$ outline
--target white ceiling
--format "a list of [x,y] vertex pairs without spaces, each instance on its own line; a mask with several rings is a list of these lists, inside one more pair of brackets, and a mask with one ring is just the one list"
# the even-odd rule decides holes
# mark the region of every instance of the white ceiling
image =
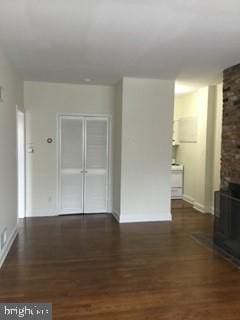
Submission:
[[234,0],[171,0],[167,1],[163,0],[0,0],[0,45],[21,73],[25,80],[31,80],[78,83],[84,82],[84,78],[91,78],[93,83],[100,84],[111,84],[117,81],[123,76],[170,79],[207,83],[215,80],[224,68],[240,62],[240,0]]

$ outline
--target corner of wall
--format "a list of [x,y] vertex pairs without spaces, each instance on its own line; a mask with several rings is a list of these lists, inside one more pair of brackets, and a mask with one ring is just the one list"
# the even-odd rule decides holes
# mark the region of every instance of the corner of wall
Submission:
[[120,222],[120,214],[117,210],[113,209],[112,211],[112,215],[116,220],[119,224]]
[[13,230],[9,237],[8,238],[7,242],[3,251],[1,252],[0,257],[0,268],[1,268],[11,248],[11,247],[17,236],[18,235],[17,226],[13,229]]
[[[18,197],[17,190],[17,183],[18,179],[17,170],[17,149],[16,106],[22,109],[24,107],[23,84],[23,80],[2,51],[0,49],[0,72],[1,84],[4,88],[5,92],[5,96],[1,104],[0,113],[0,117],[3,121],[7,121],[7,125],[2,127],[1,126],[0,144],[5,146],[4,152],[1,154],[0,165],[1,169],[0,190],[1,197],[5,200],[0,204],[2,205],[0,217],[0,221],[1,231],[6,229],[6,240],[0,256],[0,265],[2,265],[17,234]],[[9,183],[5,183],[6,179]]]

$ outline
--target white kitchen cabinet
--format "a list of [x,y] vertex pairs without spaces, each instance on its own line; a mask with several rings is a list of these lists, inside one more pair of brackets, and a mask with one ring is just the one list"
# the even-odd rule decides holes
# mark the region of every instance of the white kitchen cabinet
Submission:
[[183,176],[182,171],[172,171],[171,179],[171,183],[172,187],[177,188],[182,188],[183,182]]
[[182,199],[183,195],[183,185],[184,173],[183,166],[181,165],[174,165],[172,166],[171,181],[171,198],[174,199]]
[[171,199],[182,199],[183,195],[182,188],[171,188]]

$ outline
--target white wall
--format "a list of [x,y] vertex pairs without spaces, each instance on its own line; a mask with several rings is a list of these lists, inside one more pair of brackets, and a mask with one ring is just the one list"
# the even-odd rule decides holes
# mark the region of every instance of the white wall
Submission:
[[6,227],[7,231],[7,244],[3,251],[0,250],[0,266],[1,264],[13,237],[16,232],[17,220],[17,182],[18,184],[17,175],[17,145],[16,122],[16,105],[23,108],[23,83],[2,52],[0,52],[0,86],[3,86],[4,94],[4,101],[0,103],[0,147],[1,151],[0,162],[0,205],[1,203],[0,212],[0,234]]
[[[216,102],[216,93],[217,87],[215,86],[209,86],[208,99],[208,107],[207,122],[206,145],[206,162],[205,173],[206,177],[205,182],[205,212],[212,212],[213,188],[214,161],[215,153],[214,147],[215,125]],[[222,126],[222,124],[218,125]],[[220,157],[219,160],[220,162]]]
[[56,143],[47,144],[45,140],[49,137],[56,139],[56,121],[58,113],[89,113],[113,115],[113,149],[114,153],[113,162],[113,208],[118,217],[121,212],[121,221],[152,220],[171,220],[170,209],[170,174],[171,152],[171,140],[173,109],[174,81],[135,79],[127,78],[114,87],[61,84],[34,82],[25,82],[24,91],[25,107],[28,117],[27,144],[33,147],[35,153],[27,155],[27,161],[31,171],[32,196],[28,204],[32,204],[28,214],[36,216],[57,214],[57,165]]
[[[30,128],[28,133],[27,142],[33,145],[34,150],[34,154],[28,154],[28,164],[31,157],[32,193],[30,204],[31,202],[30,215],[36,216],[57,214],[57,192],[56,188],[57,180],[57,158],[56,135],[57,113],[76,113],[113,115],[115,96],[115,91],[113,87],[107,86],[76,85],[70,84],[62,84],[35,82],[25,82],[24,87],[24,91],[25,107],[32,124],[28,124]],[[48,137],[53,138],[55,143],[49,144],[45,141]]]
[[113,197],[112,195],[113,203],[113,213],[119,221],[120,216],[121,206],[121,164],[122,164],[121,160],[122,146],[121,147],[122,139],[122,102],[123,86],[122,81],[115,86],[115,104],[113,122]]
[[171,220],[170,207],[170,192],[171,158],[172,124],[173,115],[174,97],[174,81],[168,81],[143,79],[123,78],[123,85],[122,125],[121,192],[121,211],[120,222],[140,221]]
[[[200,89],[196,93],[196,100],[198,115],[198,138],[196,154],[196,171],[194,175],[195,179],[195,200],[194,207],[200,211],[204,212],[206,211],[207,199],[206,200],[208,190],[207,189],[210,177],[208,175],[207,143],[213,144],[207,139],[208,131],[208,124],[210,125],[212,123],[208,122],[208,117],[210,113],[209,109],[213,107],[209,103],[210,91],[210,87],[205,87]],[[198,172],[197,179],[196,178],[196,172]]]
[[223,84],[221,83],[216,86],[215,100],[214,123],[213,152],[213,156],[212,175],[213,173],[212,182],[212,188],[211,195],[212,193],[211,206],[211,212],[213,212],[214,196],[213,198],[214,192],[214,191],[218,191],[220,188],[220,184],[221,184],[220,180],[221,158],[221,154],[222,132],[222,128],[223,106]]

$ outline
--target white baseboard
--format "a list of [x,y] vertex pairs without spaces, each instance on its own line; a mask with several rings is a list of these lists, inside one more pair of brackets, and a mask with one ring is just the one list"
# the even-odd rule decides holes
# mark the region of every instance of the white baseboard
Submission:
[[120,223],[130,223],[149,222],[153,222],[170,221],[172,220],[172,216],[171,213],[162,215],[159,218],[159,215],[147,215],[149,216],[143,215],[145,216],[134,215],[120,216],[120,214],[117,210],[113,210],[112,213],[113,217]]
[[206,213],[206,209],[205,206],[195,201],[193,204],[193,208],[198,211],[202,213]]
[[193,205],[193,208],[198,211],[202,213],[212,213],[213,215],[214,209],[213,207],[209,208],[208,208],[202,204],[196,201],[195,200],[195,199],[190,196],[189,196],[185,194],[183,196],[183,200]]
[[120,216],[120,223],[128,223],[147,222],[159,222],[168,221],[172,221],[172,217],[171,213],[167,213],[165,214],[161,214],[155,215],[157,214],[140,215],[133,215],[131,214]]
[[57,209],[33,209],[32,212],[27,215],[27,217],[50,217],[59,215],[59,213],[55,210]]
[[9,237],[6,245],[4,250],[3,251],[3,252],[0,257],[0,268],[1,268],[9,252],[12,245],[18,234],[18,232],[17,227],[15,227],[12,233]]
[[193,197],[192,199],[192,197],[185,194],[183,196],[183,200],[191,204],[194,204],[195,201]]
[[208,206],[206,207],[205,208],[205,212],[208,213],[212,213],[210,214],[214,215],[214,207],[212,206]]

